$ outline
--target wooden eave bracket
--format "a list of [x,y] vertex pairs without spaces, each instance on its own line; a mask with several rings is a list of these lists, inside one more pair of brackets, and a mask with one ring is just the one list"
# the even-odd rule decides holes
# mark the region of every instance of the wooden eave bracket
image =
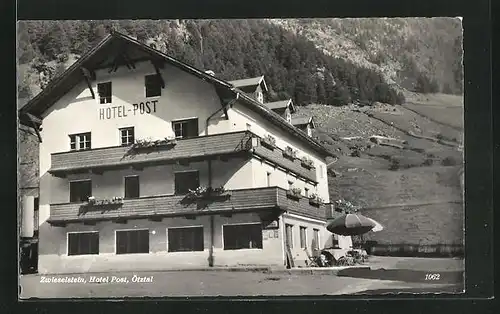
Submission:
[[152,59],[151,58],[151,62],[153,66],[155,69],[156,73],[160,80],[161,86],[164,90],[165,86],[165,82],[161,74],[160,69],[161,68],[163,68],[163,63],[159,61]]
[[95,80],[95,73],[85,68],[81,67],[81,71],[84,77],[88,87],[91,93],[93,99],[96,99],[95,93],[93,89],[92,88],[91,81]]
[[40,132],[40,130],[41,120],[29,113],[26,113],[26,117],[28,118],[29,122],[35,131],[37,135],[38,139],[40,143],[42,142],[42,138]]

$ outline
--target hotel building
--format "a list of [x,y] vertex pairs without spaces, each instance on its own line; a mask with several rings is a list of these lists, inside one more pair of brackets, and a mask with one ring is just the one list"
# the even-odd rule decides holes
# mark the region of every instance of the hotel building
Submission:
[[326,158],[332,154],[311,137],[312,119],[294,121],[291,115],[296,110],[291,100],[269,103],[263,102],[268,88],[263,77],[228,82],[218,79],[213,72],[196,69],[118,32],[112,32],[19,110],[21,123],[30,124],[37,120],[36,128],[41,140],[39,145],[38,246],[38,269],[40,273],[94,272],[124,270],[145,270],[254,265],[278,266],[306,264],[308,254],[331,244],[332,236],[325,228],[326,211],[330,209],[327,177]]

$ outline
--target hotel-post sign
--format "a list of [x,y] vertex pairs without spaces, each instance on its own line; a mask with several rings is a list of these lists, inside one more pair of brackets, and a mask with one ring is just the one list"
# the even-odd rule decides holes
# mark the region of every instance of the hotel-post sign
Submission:
[[122,105],[99,108],[98,112],[99,120],[108,120],[120,118],[124,118],[130,116],[144,115],[156,113],[157,108],[158,100],[151,100],[132,104],[131,106]]

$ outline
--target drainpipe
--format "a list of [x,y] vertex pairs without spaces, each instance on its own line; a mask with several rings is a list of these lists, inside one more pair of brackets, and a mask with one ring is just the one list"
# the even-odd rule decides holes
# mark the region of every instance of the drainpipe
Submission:
[[[213,267],[214,265],[214,216],[213,214],[209,216],[210,218],[210,244],[208,261],[209,263],[209,267]],[[212,160],[208,159],[208,185],[209,189],[212,188]]]
[[223,110],[228,107],[232,107],[235,102],[239,99],[239,93],[237,93],[235,98],[230,101],[225,105],[220,108],[208,117],[206,120],[205,135],[208,135],[208,131],[209,121],[211,119],[217,114]]

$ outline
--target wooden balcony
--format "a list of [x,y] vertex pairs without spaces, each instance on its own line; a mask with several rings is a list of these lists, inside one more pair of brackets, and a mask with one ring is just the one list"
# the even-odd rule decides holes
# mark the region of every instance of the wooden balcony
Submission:
[[317,183],[315,168],[308,169],[302,166],[300,158],[292,160],[283,156],[283,152],[278,148],[270,149],[263,146],[256,140],[258,136],[248,131],[217,134],[177,140],[174,146],[159,147],[144,149],[135,149],[130,146],[124,146],[101,148],[86,150],[55,153],[51,154],[51,168],[48,172],[56,176],[64,176],[69,173],[88,171],[100,173],[106,170],[133,166],[141,168],[151,165],[177,162],[183,160],[202,160],[210,158],[241,154],[253,154],[301,177],[312,182]]
[[228,214],[242,212],[252,212],[266,210],[273,210],[284,211],[322,220],[326,220],[325,206],[322,205],[318,207],[310,204],[308,199],[302,197],[298,198],[289,198],[286,190],[276,187],[233,190],[226,195],[187,201],[183,195],[167,195],[124,200],[122,204],[114,204],[95,206],[90,206],[85,203],[75,203],[51,204],[50,211],[49,223],[55,225],[62,225],[73,222],[83,222],[109,220],[116,221],[131,219],[149,218],[153,220],[165,217],[205,215],[214,214]]
[[51,157],[51,168],[49,172],[57,176],[64,176],[64,173],[90,170],[98,172],[110,168],[119,168],[125,166],[144,166],[148,164],[163,163],[173,162],[184,159],[203,159],[213,156],[218,156],[241,153],[250,151],[252,147],[252,133],[246,132],[241,132],[227,133],[177,140],[175,145],[162,147],[135,149],[130,146],[123,146],[57,153],[53,153]]

